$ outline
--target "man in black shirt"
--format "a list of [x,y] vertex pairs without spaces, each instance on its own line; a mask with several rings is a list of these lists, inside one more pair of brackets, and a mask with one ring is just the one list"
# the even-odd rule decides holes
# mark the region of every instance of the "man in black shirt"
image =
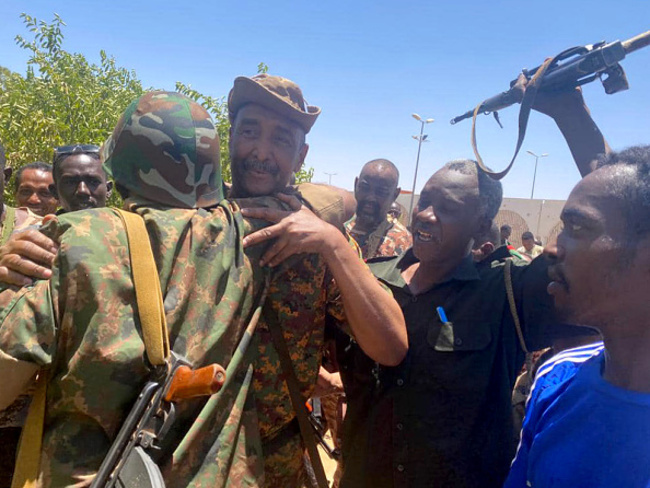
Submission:
[[[380,259],[369,262],[374,274],[390,287],[405,316],[409,338],[409,352],[401,365],[393,368],[377,367],[353,345],[338,348],[348,403],[343,442],[345,469],[341,487],[500,487],[505,479],[515,448],[512,432],[511,391],[524,358],[507,297],[503,264],[492,260],[473,263],[471,253],[474,237],[486,234],[501,203],[501,185],[480,171],[474,161],[453,161],[434,174],[424,187],[412,219],[413,247],[401,257]],[[545,291],[548,281],[545,258],[540,257],[527,266],[513,266],[511,272],[514,296],[523,337],[529,350],[541,348],[549,342],[551,326],[554,322],[552,301]],[[607,151],[607,144],[591,119],[579,92],[554,97],[555,103],[541,99],[536,108],[553,117],[568,142],[581,174],[589,173],[596,155]]]

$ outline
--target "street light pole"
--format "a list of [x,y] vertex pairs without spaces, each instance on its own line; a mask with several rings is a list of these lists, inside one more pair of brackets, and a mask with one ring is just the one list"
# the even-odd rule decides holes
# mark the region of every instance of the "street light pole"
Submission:
[[537,167],[538,161],[541,158],[546,157],[549,155],[546,153],[544,153],[538,156],[538,155],[533,152],[529,150],[527,152],[535,158],[535,162],[534,175],[531,192],[531,197],[529,198],[533,199],[534,195],[535,182],[536,178]]
[[336,173],[330,173],[324,172],[324,174],[328,175],[329,179],[329,180],[328,184],[331,185],[332,176],[334,176],[338,174]]
[[422,119],[418,114],[414,113],[411,116],[421,123],[421,130],[419,136],[411,136],[418,141],[418,151],[416,160],[416,164],[411,197],[409,209],[409,217],[412,215],[417,177],[419,165],[419,161],[421,149],[422,142],[429,142],[426,140],[427,136],[423,134],[424,125],[429,123],[434,122],[434,118]]

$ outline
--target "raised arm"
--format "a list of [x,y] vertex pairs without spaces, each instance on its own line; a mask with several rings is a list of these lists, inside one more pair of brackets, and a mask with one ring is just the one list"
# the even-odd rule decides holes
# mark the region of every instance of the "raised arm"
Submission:
[[533,108],[538,111],[547,115],[554,120],[566,140],[580,174],[584,177],[595,169],[595,163],[599,155],[608,153],[610,149],[603,135],[592,118],[583,98],[581,89],[579,87],[569,91],[559,92],[538,92]]

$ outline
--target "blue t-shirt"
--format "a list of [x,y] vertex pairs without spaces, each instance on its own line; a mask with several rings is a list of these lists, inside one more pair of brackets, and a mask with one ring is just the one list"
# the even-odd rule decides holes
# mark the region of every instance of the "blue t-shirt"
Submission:
[[534,487],[541,488],[560,487],[564,488],[589,487],[627,488],[650,487],[650,395],[619,388],[605,381],[600,374],[604,365],[603,343],[591,345],[569,350],[557,355],[540,367],[528,401],[520,445],[504,488]]

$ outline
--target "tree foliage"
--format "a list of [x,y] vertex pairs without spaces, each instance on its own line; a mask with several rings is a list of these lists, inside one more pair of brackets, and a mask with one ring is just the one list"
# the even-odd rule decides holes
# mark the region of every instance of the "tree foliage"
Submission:
[[[119,117],[130,102],[146,91],[134,71],[118,66],[114,58],[102,50],[98,64],[92,63],[82,54],[68,52],[63,47],[65,22],[58,15],[49,23],[23,13],[21,17],[31,35],[30,40],[18,34],[15,39],[18,46],[29,52],[25,76],[0,67],[0,139],[5,147],[9,164],[15,169],[34,161],[50,161],[56,146],[80,143],[100,145],[112,131]],[[220,147],[223,179],[227,181],[231,180],[228,146],[229,123],[226,98],[205,95],[195,90],[188,84],[176,82],[176,90],[198,102],[208,110],[213,117],[221,139]],[[313,169],[301,171],[297,176],[298,182],[311,180]],[[257,72],[268,72],[268,66],[260,62]],[[13,196],[6,194],[7,201],[12,202]]]

